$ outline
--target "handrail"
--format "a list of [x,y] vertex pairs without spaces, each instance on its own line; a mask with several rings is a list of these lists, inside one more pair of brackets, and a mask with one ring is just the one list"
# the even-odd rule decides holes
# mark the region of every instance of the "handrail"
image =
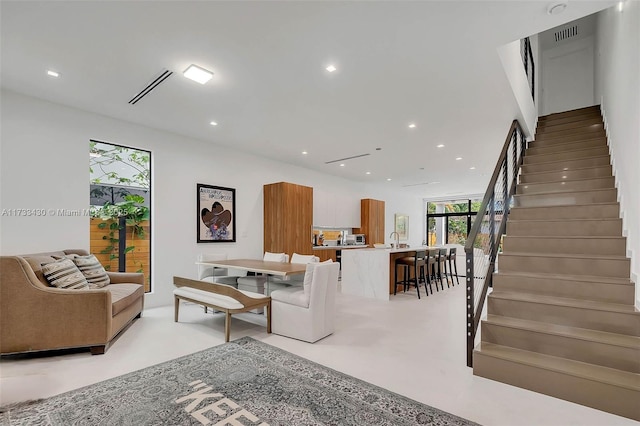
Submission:
[[467,366],[472,367],[476,333],[478,328],[488,289],[492,283],[492,275],[495,269],[495,264],[502,237],[506,230],[507,217],[518,179],[518,170],[522,163],[526,144],[524,133],[518,121],[513,120],[484,197],[473,223],[465,245],[466,261],[466,280]]
[[535,66],[531,44],[530,38],[527,37],[522,40],[523,53],[522,51],[523,62],[525,70],[531,90],[532,98],[535,103]]

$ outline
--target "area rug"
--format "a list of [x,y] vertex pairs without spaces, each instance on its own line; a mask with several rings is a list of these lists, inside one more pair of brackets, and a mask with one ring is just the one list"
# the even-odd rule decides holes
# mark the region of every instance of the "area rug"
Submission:
[[336,371],[253,339],[246,337],[238,340],[50,398],[6,407],[0,409],[0,423],[4,425],[191,425],[250,425],[261,426],[290,425],[294,426],[315,425],[390,425],[476,425],[471,422]]

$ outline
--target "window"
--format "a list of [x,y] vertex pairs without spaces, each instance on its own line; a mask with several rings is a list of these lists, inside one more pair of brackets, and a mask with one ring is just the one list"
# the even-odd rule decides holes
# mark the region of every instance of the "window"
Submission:
[[427,226],[427,236],[426,240],[428,245],[457,244],[465,245],[467,237],[471,229],[472,222],[481,204],[481,200],[476,200],[466,199],[462,200],[441,201],[427,202],[427,214],[426,218]]
[[107,270],[125,272],[142,272],[145,277],[145,292],[151,291],[151,152],[93,140],[89,144],[89,159],[90,181],[89,189],[91,218],[90,229],[90,250]]

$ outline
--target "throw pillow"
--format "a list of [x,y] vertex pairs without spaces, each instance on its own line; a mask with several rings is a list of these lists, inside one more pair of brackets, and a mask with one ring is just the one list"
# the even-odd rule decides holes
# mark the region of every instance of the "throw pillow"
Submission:
[[86,279],[91,289],[92,288],[101,288],[109,284],[110,284],[110,279],[104,268],[93,254],[85,256],[78,256],[72,259],[74,263]]
[[49,284],[58,288],[65,289],[85,289],[89,288],[88,283],[84,276],[76,266],[72,260],[64,258],[50,263],[42,264],[42,272]]

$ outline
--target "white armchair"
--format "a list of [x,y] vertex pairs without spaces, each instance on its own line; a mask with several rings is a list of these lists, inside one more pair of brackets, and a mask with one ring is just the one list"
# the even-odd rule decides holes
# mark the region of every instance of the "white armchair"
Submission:
[[313,343],[333,333],[335,328],[335,295],[337,290],[339,269],[339,263],[308,263],[304,278],[304,287],[291,287],[271,292],[272,304],[272,329],[273,333]]

